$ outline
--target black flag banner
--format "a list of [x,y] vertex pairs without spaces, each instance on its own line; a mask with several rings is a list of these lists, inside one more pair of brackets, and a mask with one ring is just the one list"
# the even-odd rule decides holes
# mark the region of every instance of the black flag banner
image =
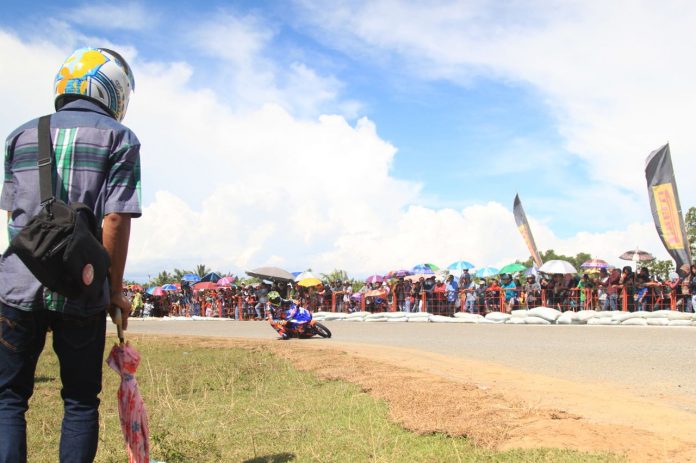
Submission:
[[519,195],[516,195],[514,201],[513,212],[516,224],[528,248],[536,266],[541,268],[542,261],[535,244],[528,221],[520,200]]
[[675,180],[670,152],[669,143],[650,153],[646,161],[646,177],[651,209],[657,231],[666,249],[675,261],[677,270],[685,264],[690,264],[690,255],[685,226]]

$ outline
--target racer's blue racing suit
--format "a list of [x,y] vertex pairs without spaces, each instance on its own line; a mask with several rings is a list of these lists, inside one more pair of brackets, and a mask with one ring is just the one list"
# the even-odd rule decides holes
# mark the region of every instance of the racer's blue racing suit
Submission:
[[308,310],[293,303],[292,302],[288,308],[279,308],[276,310],[270,310],[269,313],[271,317],[270,323],[282,337],[286,339],[288,337],[288,333],[296,333],[300,334],[304,332],[305,327],[312,319],[312,314]]

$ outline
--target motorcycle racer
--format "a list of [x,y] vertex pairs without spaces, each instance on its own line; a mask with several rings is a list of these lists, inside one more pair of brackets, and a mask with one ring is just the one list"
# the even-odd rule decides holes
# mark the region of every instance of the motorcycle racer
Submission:
[[273,291],[268,294],[268,319],[270,324],[279,334],[282,340],[287,340],[291,334],[302,334],[306,325],[312,320],[312,314],[306,309],[289,300],[283,300],[277,291]]

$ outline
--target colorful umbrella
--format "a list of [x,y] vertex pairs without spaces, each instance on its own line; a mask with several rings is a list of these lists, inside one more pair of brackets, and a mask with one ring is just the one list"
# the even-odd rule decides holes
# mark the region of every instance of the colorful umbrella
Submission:
[[461,260],[450,264],[447,268],[447,269],[457,271],[461,271],[466,269],[469,270],[474,268],[475,267],[472,263],[465,261]]
[[560,260],[551,260],[544,263],[539,269],[539,271],[544,273],[551,274],[572,274],[577,273],[577,271],[572,264],[566,261]]
[[149,288],[146,290],[146,293],[154,296],[162,296],[166,294],[164,290],[160,287],[158,286],[154,286]]
[[581,264],[581,268],[590,269],[595,269],[608,268],[609,264],[605,261],[600,259],[591,259]]
[[380,275],[372,275],[368,277],[367,277],[365,281],[365,283],[381,283],[384,281],[384,277]]
[[199,282],[201,279],[201,277],[195,274],[187,274],[182,276],[181,280],[184,281],[191,283]]
[[234,282],[236,280],[235,277],[228,276],[222,278],[217,281],[217,285],[220,286],[231,286]]
[[120,343],[114,345],[106,361],[109,366],[121,376],[121,382],[117,393],[119,417],[123,434],[126,442],[129,463],[145,463],[149,461],[149,432],[147,415],[142,397],[139,392],[137,382],[134,376],[140,362],[140,354],[128,343],[124,343],[120,311],[117,311],[116,320]]
[[386,276],[387,279],[404,277],[412,274],[412,272],[408,270],[402,269],[400,270],[393,270],[387,273]]
[[193,289],[198,291],[203,290],[207,290],[218,289],[218,285],[216,283],[208,281],[202,281],[193,285]]
[[258,278],[262,279],[266,279],[288,281],[294,281],[295,276],[289,272],[283,269],[276,267],[260,267],[255,269],[246,271],[247,275]]
[[175,291],[179,289],[175,284],[166,284],[161,287],[161,289],[165,291]]
[[216,283],[220,278],[221,280],[222,276],[215,272],[209,272],[200,279],[201,282],[211,282]]
[[528,268],[521,264],[517,263],[513,263],[507,265],[500,269],[498,273],[501,274],[505,274],[509,273],[511,274],[527,270],[527,269]]
[[649,252],[640,250],[636,248],[635,250],[627,251],[622,254],[619,258],[623,260],[627,260],[635,262],[642,261],[651,261],[655,259]]
[[427,263],[423,264],[419,264],[413,267],[412,269],[412,273],[417,274],[434,274],[436,270],[440,270],[438,269],[440,268],[433,264]]
[[484,278],[493,276],[498,274],[498,269],[493,267],[485,267],[478,269],[475,273],[476,276],[480,278]]
[[316,286],[321,284],[321,280],[317,278],[313,277],[308,277],[300,280],[296,283],[300,286],[309,287]]
[[143,287],[142,286],[137,284],[133,284],[133,285],[128,286],[128,288],[134,291],[143,291]]

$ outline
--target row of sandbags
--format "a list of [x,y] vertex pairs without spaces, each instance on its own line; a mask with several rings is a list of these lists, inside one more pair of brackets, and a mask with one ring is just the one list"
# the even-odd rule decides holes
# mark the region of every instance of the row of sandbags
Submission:
[[562,312],[553,308],[545,307],[538,307],[528,310],[513,310],[510,314],[499,312],[488,313],[485,317],[481,315],[462,312],[455,313],[453,317],[435,315],[424,312],[384,312],[380,313],[358,312],[350,313],[318,312],[314,313],[314,319],[318,321],[390,322],[424,322],[449,323],[494,324],[576,325],[622,325],[645,326],[696,326],[696,314],[665,310],[650,312],[633,312],[584,310],[576,312],[570,311]]

